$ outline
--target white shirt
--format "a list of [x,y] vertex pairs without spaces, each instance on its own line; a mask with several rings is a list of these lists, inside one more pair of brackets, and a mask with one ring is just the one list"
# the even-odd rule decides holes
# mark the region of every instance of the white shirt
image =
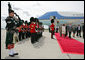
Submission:
[[80,30],[80,26],[78,26],[78,30]]
[[62,33],[65,34],[65,30],[66,32],[65,26],[62,26]]

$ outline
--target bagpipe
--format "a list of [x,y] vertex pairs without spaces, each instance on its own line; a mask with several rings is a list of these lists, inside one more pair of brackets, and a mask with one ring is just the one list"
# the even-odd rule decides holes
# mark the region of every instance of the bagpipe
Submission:
[[[18,32],[20,28],[20,23],[21,19],[20,19],[19,15],[16,15],[18,14],[14,12],[14,16],[15,15],[18,17],[16,21],[16,17],[14,17],[15,21],[17,24],[15,24],[15,25],[14,32],[15,30],[13,37],[13,43],[15,43],[19,41],[18,34]],[[8,13],[9,15],[11,11],[14,11],[11,6],[10,2],[8,2]],[[9,45],[9,50],[11,47],[12,49],[14,45]],[[19,23],[18,24],[18,22],[19,22]]]
[[[17,26],[16,31],[19,30],[20,24],[19,24],[21,20],[21,19],[18,14],[14,12],[14,14],[18,17],[18,21],[19,23],[15,26]],[[10,2],[8,2],[8,13],[11,13],[9,12],[14,11],[11,6]]]

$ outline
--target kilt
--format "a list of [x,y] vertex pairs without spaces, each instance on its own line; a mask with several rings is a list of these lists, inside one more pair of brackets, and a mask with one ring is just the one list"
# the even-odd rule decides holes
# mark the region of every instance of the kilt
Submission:
[[7,31],[6,34],[6,40],[5,42],[6,44],[7,49],[9,44],[13,44],[13,33],[12,33],[9,31]]

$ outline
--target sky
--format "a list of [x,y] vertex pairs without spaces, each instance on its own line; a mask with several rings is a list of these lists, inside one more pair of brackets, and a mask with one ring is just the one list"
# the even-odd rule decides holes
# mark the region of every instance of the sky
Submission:
[[1,20],[3,16],[4,17],[7,17],[8,15],[8,2],[10,2],[11,5],[13,10],[21,17],[19,18],[29,21],[30,17],[34,16],[32,17],[38,17],[46,13],[46,12],[53,11],[57,11],[66,12],[64,11],[69,12],[75,12],[84,13],[84,1],[5,1],[1,1]]

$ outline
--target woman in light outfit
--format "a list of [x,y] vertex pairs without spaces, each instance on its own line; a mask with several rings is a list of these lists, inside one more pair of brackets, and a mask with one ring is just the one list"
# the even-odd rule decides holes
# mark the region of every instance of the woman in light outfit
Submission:
[[64,23],[62,27],[62,32],[63,36],[61,37],[65,37],[66,29],[66,27]]

